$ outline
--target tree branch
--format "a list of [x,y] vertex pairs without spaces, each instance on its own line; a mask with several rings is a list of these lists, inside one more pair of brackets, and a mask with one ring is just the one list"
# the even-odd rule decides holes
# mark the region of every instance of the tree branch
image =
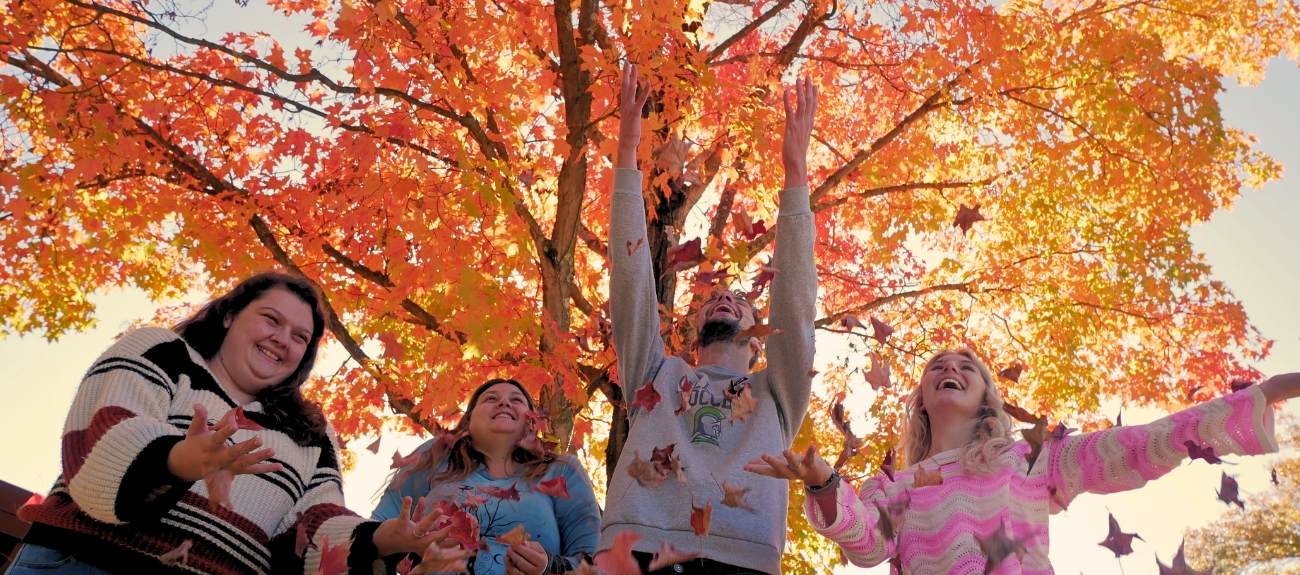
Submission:
[[[437,333],[458,346],[463,346],[469,337],[467,333],[446,329],[439,320],[421,306],[408,298],[404,298],[400,304],[403,309],[410,313],[415,323]],[[331,258],[359,276],[385,288],[392,289],[397,287],[390,277],[383,273],[372,270],[345,255],[332,246],[326,243],[321,243],[321,249]]]
[[752,22],[741,29],[718,45],[706,56],[705,60],[706,64],[711,64],[729,48],[749,35],[793,3],[793,0],[780,0],[779,2]]
[[873,310],[898,300],[915,298],[939,291],[958,291],[970,293],[970,287],[968,283],[960,283],[956,284],[942,284],[916,290],[896,293],[888,296],[881,297],[861,305],[819,319],[814,322],[815,328],[822,328],[836,323],[850,315],[856,315]]

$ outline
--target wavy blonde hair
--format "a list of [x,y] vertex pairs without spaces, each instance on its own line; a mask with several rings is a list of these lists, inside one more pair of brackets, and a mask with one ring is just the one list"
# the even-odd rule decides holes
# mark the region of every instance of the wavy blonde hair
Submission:
[[[925,364],[922,375],[938,360],[947,354],[957,354],[972,360],[986,385],[985,403],[981,408],[979,418],[974,424],[970,438],[964,445],[961,457],[962,467],[964,472],[983,474],[992,472],[1000,455],[1015,442],[1011,437],[1014,423],[1003,407],[1004,403],[990,371],[978,358],[971,349],[944,349],[932,356]],[[921,389],[919,384],[906,400],[904,430],[899,446],[904,466],[911,466],[929,457],[931,438],[930,420],[923,404]]]

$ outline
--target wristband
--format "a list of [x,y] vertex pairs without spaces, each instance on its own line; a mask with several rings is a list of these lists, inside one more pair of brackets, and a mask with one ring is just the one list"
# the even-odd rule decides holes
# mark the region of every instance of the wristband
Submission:
[[837,471],[833,471],[831,475],[825,483],[819,486],[805,486],[805,491],[813,497],[822,498],[833,496],[837,489],[841,476]]

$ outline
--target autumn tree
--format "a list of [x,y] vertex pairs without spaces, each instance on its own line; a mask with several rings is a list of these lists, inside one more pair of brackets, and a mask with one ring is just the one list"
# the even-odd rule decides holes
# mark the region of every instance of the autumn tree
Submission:
[[[204,36],[202,7],[168,0],[5,0],[0,25],[3,152],[0,163],[0,330],[55,337],[93,322],[90,293],[134,285],[158,298],[224,286],[254,271],[277,265],[315,281],[329,298],[329,330],[351,360],[312,388],[345,439],[388,425],[434,428],[476,383],[493,376],[512,375],[540,394],[562,439],[587,437],[600,397],[613,404],[605,461],[616,461],[627,425],[604,313],[608,250],[606,229],[619,62],[638,61],[656,92],[644,112],[653,145],[643,149],[650,237],[669,352],[689,355],[691,305],[701,293],[724,283],[758,292],[774,226],[781,82],[799,73],[812,77],[823,93],[810,171],[821,289],[818,327],[855,345],[823,369],[823,387],[832,393],[861,387],[857,351],[870,347],[904,380],[936,348],[972,346],[996,369],[1021,364],[1025,374],[1006,394],[1042,412],[1092,423],[1101,397],[1178,407],[1194,384],[1222,391],[1269,347],[1187,239],[1189,228],[1232,204],[1243,188],[1280,177],[1280,166],[1252,148],[1253,138],[1223,124],[1215,98],[1223,81],[1258,82],[1270,56],[1300,54],[1300,12],[1290,0],[972,1],[728,0],[717,2],[270,0],[277,17],[308,22],[300,38],[261,34],[258,21],[221,37]],[[859,421],[871,442],[849,467],[866,470],[894,437],[904,384],[883,391]],[[847,321],[877,317],[898,330],[881,344]],[[674,247],[699,239],[700,255]]]

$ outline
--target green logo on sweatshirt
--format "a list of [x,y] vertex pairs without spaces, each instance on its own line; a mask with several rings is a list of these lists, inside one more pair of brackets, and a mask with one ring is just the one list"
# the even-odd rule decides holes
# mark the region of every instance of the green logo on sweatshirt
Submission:
[[716,446],[722,430],[721,424],[724,418],[723,412],[717,408],[705,405],[700,407],[695,411],[693,421],[693,433],[692,442],[699,442],[708,443]]

